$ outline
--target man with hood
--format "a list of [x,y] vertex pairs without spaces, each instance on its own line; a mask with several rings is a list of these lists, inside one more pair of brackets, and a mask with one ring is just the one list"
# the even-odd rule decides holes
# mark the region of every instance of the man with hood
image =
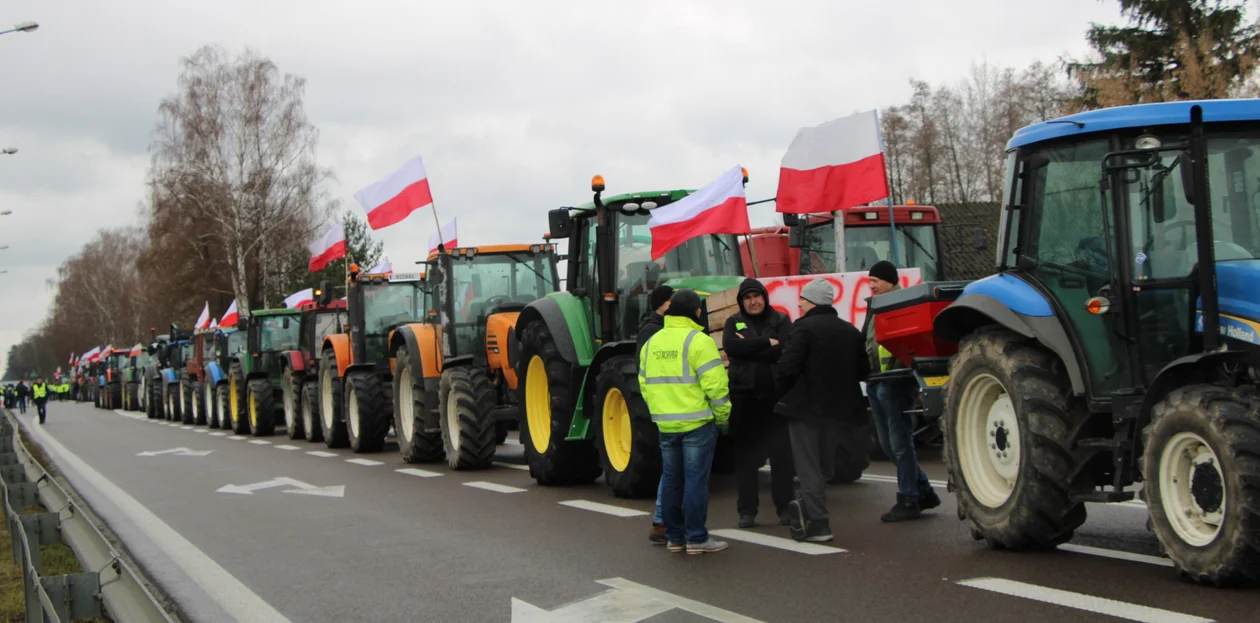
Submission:
[[754,528],[759,505],[759,468],[768,457],[771,464],[771,493],[780,525],[789,525],[788,504],[792,501],[794,472],[786,419],[774,414],[774,407],[779,398],[773,373],[790,329],[791,318],[770,306],[768,291],[759,280],[750,278],[743,281],[737,291],[739,311],[726,320],[723,331],[723,343],[729,362],[729,374],[732,403],[731,429],[735,446],[736,476],[738,492],[737,507],[740,528]]
[[[670,299],[674,292],[673,288],[667,285],[659,285],[652,290],[649,296],[650,307],[653,311],[645,316],[640,323],[637,336],[636,357],[647,341],[664,326],[664,316],[670,305]],[[658,493],[649,538],[652,543],[658,545],[665,545],[667,541],[665,534],[665,525],[662,517],[661,502],[661,485],[658,483]]]
[[[880,518],[884,522],[895,522],[918,518],[922,511],[938,507],[941,501],[918,462],[913,438],[914,424],[911,412],[920,388],[911,376],[868,383],[868,396],[880,444],[886,456],[890,457],[896,465],[898,485],[897,504]],[[882,372],[905,368],[903,364],[876,342],[874,315],[868,313],[865,334],[865,348],[871,370]],[[897,268],[889,261],[879,261],[869,270],[869,282],[874,297],[900,289]]]
[[775,406],[774,413],[787,417],[792,455],[801,486],[798,498],[789,503],[792,537],[798,541],[825,542],[833,540],[825,498],[825,485],[834,475],[836,453],[841,428],[865,423],[860,384],[870,372],[862,334],[855,326],[840,318],[834,306],[835,289],[827,279],[817,278],[802,288],[799,303],[803,316],[793,324],[775,372],[777,384],[787,392]]

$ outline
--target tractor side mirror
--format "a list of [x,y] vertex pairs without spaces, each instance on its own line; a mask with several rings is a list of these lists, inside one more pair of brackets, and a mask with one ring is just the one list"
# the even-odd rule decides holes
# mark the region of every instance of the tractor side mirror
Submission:
[[332,282],[329,280],[322,280],[319,288],[320,292],[318,303],[321,307],[326,306],[331,303],[333,294],[332,291]]
[[798,215],[793,213],[786,213],[782,215],[783,221],[785,226],[792,227],[798,226],[800,223],[800,219]]
[[789,227],[789,234],[788,239],[790,248],[804,248],[805,228],[798,224]]
[[550,235],[550,239],[568,239],[572,234],[573,219],[567,208],[557,208],[548,212]]
[[986,250],[987,246],[987,235],[984,229],[980,227],[975,227],[972,231],[972,237],[971,246],[974,251],[980,252]]
[[1178,164],[1180,171],[1180,175],[1186,201],[1191,205],[1195,204],[1196,189],[1194,183],[1192,160],[1188,151],[1182,151],[1178,156]]

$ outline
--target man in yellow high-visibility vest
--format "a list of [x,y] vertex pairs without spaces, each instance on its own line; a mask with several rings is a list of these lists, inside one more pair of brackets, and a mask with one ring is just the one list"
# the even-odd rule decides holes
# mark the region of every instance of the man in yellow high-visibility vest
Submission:
[[727,373],[714,341],[698,323],[701,313],[701,300],[693,290],[684,289],[674,292],[664,318],[664,326],[645,343],[639,355],[639,381],[643,397],[658,428],[662,458],[661,506],[669,552],[695,554],[718,552],[727,548],[727,543],[711,539],[706,527],[709,494],[708,481],[720,427],[725,428],[731,411]]
[[39,424],[44,424],[46,416],[46,405],[48,393],[48,388],[42,376],[35,381],[31,387],[31,391],[33,399],[38,411]]

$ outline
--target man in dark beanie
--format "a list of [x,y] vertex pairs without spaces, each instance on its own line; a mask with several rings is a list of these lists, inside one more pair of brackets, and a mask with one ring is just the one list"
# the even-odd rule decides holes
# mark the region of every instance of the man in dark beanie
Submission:
[[743,281],[736,292],[739,311],[725,321],[722,337],[729,363],[729,374],[732,399],[732,434],[735,447],[735,471],[738,491],[737,506],[740,528],[754,528],[759,506],[759,468],[768,457],[771,463],[771,493],[780,525],[789,525],[788,505],[792,499],[794,472],[786,419],[774,414],[774,407],[779,398],[774,379],[774,367],[778,360],[790,329],[790,317],[770,306],[768,291],[759,280],[750,278]]
[[[636,354],[642,351],[644,344],[657,332],[664,326],[664,315],[670,305],[670,299],[674,293],[674,288],[662,284],[654,288],[649,295],[649,305],[653,311],[643,318],[638,329],[637,339]],[[661,508],[661,489],[659,485],[655,510],[649,535],[649,539],[653,544],[662,545],[666,544],[665,529]]]
[[718,426],[725,426],[731,411],[727,373],[715,343],[698,322],[701,315],[701,300],[693,290],[683,289],[674,293],[665,316],[664,327],[649,339],[640,352],[639,379],[641,392],[659,432],[663,473],[660,488],[660,498],[669,551],[673,553],[701,554],[723,551],[728,544],[711,538],[706,527],[709,496],[708,481],[718,437]]
[[[896,464],[898,485],[897,504],[880,518],[885,522],[898,522],[919,517],[922,511],[939,506],[941,502],[918,463],[913,436],[914,426],[912,414],[919,389],[914,377],[882,379],[876,378],[868,383],[868,395],[879,441],[884,452]],[[871,369],[882,373],[906,367],[876,342],[874,315],[868,313],[865,325],[866,351]],[[869,273],[869,282],[874,297],[900,289],[897,268],[889,261],[881,261],[873,265]]]
[[860,382],[869,375],[869,364],[864,350],[862,333],[851,324],[841,319],[833,306],[836,290],[826,279],[817,278],[802,288],[799,305],[803,316],[793,324],[775,372],[778,385],[787,392],[775,407],[775,413],[789,418],[789,432],[795,469],[801,485],[798,498],[789,503],[792,537],[799,541],[826,542],[833,540],[825,498],[825,483],[833,477],[839,433],[846,426],[858,426],[865,423],[866,414],[862,407]]

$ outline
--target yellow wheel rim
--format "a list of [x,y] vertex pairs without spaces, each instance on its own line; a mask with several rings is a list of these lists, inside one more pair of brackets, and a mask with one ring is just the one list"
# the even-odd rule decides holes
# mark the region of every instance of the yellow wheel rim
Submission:
[[619,389],[613,388],[606,394],[602,410],[602,428],[603,444],[611,467],[618,472],[623,472],[628,466],[631,457],[632,447],[632,432],[629,409],[626,401]]
[[239,399],[237,386],[234,381],[229,381],[229,395],[230,419],[234,425],[238,419],[239,407]]
[[541,454],[545,454],[550,443],[552,418],[551,413],[549,384],[544,363],[540,356],[535,355],[530,361],[527,371],[525,405],[530,438],[534,449]]
[[257,406],[255,397],[251,392],[249,400],[249,414],[251,426],[256,427],[258,418]]

